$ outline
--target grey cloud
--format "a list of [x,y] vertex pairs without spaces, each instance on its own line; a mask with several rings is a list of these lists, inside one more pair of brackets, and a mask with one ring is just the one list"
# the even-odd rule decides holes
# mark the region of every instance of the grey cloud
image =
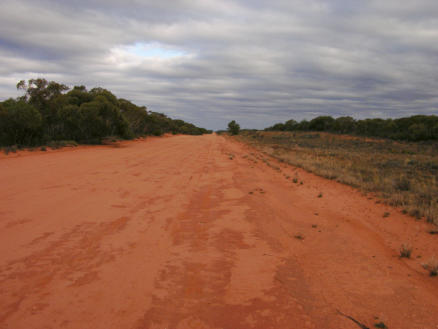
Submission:
[[[342,0],[324,1],[320,0],[234,1],[200,0],[122,1],[116,0],[94,1],[4,0],[0,6],[0,100],[16,95],[15,84],[18,80],[41,76],[71,85],[101,86],[140,105],[214,129],[223,128],[233,118],[246,127],[262,128],[273,123],[290,119],[309,119],[316,115],[351,115],[358,118],[379,116],[396,117],[420,113],[437,115],[438,49],[438,3],[433,0],[419,0],[412,4],[392,0],[363,2]],[[129,53],[129,46],[153,43],[181,51],[184,55],[173,58],[145,58]]]

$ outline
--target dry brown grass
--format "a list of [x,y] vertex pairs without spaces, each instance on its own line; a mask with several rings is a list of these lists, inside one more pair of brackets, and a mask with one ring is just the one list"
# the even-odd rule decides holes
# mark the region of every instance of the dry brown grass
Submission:
[[428,263],[424,264],[423,265],[424,268],[429,271],[430,276],[437,276],[438,274],[438,260],[435,258],[431,258]]
[[412,248],[410,244],[402,244],[400,248],[400,257],[403,258],[410,258],[412,253]]
[[388,204],[400,208],[405,212],[418,219],[424,218],[431,223],[438,224],[438,142],[418,143],[412,143],[347,136],[324,133],[306,132],[260,132],[244,132],[237,138],[282,161],[330,179],[358,188],[366,193],[372,193],[381,198]]

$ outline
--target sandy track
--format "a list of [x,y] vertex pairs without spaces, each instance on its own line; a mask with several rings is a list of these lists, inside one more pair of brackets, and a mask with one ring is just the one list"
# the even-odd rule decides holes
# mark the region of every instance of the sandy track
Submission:
[[[355,323],[339,314],[337,309],[370,327],[381,320],[390,328],[438,328],[438,279],[429,277],[420,264],[438,253],[438,237],[426,233],[429,227],[367,198],[350,188],[274,162],[246,147],[224,138],[213,135],[198,137],[181,136],[126,143],[121,148],[91,147],[45,154],[40,152],[18,157],[3,157],[0,162],[0,328],[157,328],[202,329],[287,328],[359,328]],[[413,259],[398,259],[398,248],[406,241],[414,246]],[[297,177],[303,184],[293,184],[291,177]],[[386,210],[392,214],[386,218],[381,217]]]

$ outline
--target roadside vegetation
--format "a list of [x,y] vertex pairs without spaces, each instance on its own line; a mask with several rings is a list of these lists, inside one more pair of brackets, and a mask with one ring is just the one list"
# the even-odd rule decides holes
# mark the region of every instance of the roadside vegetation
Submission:
[[106,89],[100,88],[94,88],[89,91],[83,86],[76,86],[70,89],[65,85],[56,82],[43,79],[32,79],[27,82],[23,80],[17,84],[17,89],[24,90],[24,95],[16,99],[11,98],[0,103],[0,146],[6,147],[5,151],[13,151],[17,148],[41,145],[49,145],[61,146],[65,144],[86,143],[99,144],[107,137],[126,139],[150,135],[158,136],[166,133],[198,135],[212,132],[181,120],[174,120],[163,114],[148,111],[146,107],[136,105],[125,99],[120,99]]
[[240,125],[234,120],[228,123],[228,132],[232,135],[238,135],[240,131]]
[[242,131],[237,138],[278,159],[316,174],[357,188],[366,193],[371,193],[379,197],[387,204],[401,208],[405,212],[418,219],[425,218],[427,221],[438,225],[438,141],[411,142],[386,139],[376,139],[323,132],[302,132]]
[[428,116],[422,115],[416,115],[414,116],[396,119],[381,119],[377,118],[373,119],[356,120],[349,116],[336,118],[329,116],[319,116],[309,121],[305,120],[298,122],[292,119],[285,122],[276,124],[264,130],[269,131],[309,131],[328,132],[361,136],[387,138],[397,140],[417,141],[434,140],[438,140],[438,116],[432,115]]

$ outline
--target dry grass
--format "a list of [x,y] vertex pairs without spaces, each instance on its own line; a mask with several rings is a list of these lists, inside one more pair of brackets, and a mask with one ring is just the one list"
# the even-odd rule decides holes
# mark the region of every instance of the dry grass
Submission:
[[403,258],[410,258],[412,253],[412,247],[408,244],[402,244],[400,248],[400,257]]
[[424,268],[429,271],[430,276],[437,276],[438,274],[438,261],[436,258],[432,258],[428,263],[424,264],[423,265]]
[[295,238],[299,240],[304,240],[304,235],[302,233],[298,233],[294,235],[294,239]]
[[308,132],[260,132],[244,132],[237,138],[282,161],[330,179],[358,188],[366,193],[372,193],[383,199],[385,203],[402,209],[407,213],[418,219],[423,218],[432,223],[438,224],[438,142],[411,143],[388,140],[382,140],[322,133]]

